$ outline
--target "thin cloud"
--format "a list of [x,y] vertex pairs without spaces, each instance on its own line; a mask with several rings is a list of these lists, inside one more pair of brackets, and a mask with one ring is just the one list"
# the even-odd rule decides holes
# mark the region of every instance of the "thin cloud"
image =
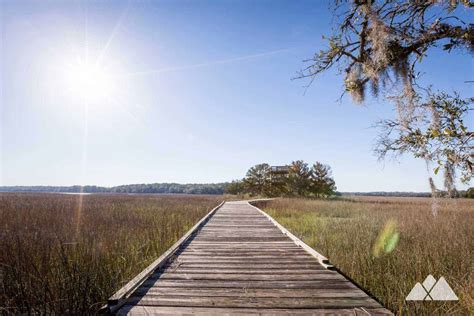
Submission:
[[129,0],[126,6],[122,11],[114,26],[110,35],[106,43],[100,52],[100,53],[97,58],[95,64],[97,65],[101,63],[106,54],[111,43],[115,37],[118,31],[121,27],[123,22],[126,18],[129,12],[130,6],[130,2]]
[[216,65],[227,64],[231,63],[259,58],[278,54],[287,52],[293,49],[291,48],[287,49],[283,49],[271,51],[255,54],[247,55],[231,58],[202,63],[191,65],[172,67],[163,68],[131,73],[125,74],[128,76],[135,76],[155,74],[169,72],[184,70],[192,69],[211,66]]

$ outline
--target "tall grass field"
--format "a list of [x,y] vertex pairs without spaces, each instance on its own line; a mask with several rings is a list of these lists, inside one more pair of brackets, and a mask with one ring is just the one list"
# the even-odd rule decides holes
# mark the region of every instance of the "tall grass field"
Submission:
[[87,315],[94,314],[106,302],[107,298],[164,252],[209,211],[223,200],[223,196],[203,196],[107,195],[16,194],[0,194],[0,314],[34,314]]
[[[164,252],[210,210],[223,200],[224,196],[154,195],[72,195],[54,194],[6,193],[0,196],[0,314],[40,314],[83,315],[96,314],[107,298]],[[296,235],[328,258],[338,269],[394,312],[401,315],[474,315],[474,201],[465,199],[452,200],[442,199],[437,202],[437,215],[433,216],[431,199],[422,198],[401,198],[357,197],[328,200],[292,199],[278,199],[258,205]],[[417,282],[422,282],[430,274],[437,278],[444,276],[459,298],[459,302],[406,302],[405,297]]]
[[[358,197],[333,200],[280,199],[260,205],[263,209],[293,233],[330,260],[332,264],[378,299],[383,305],[400,315],[474,315],[474,201],[466,199],[443,199],[437,201],[437,215],[433,216],[431,198],[402,198]],[[437,279],[443,276],[459,298],[458,302],[438,302],[432,301],[406,302],[405,298],[417,282],[422,283],[430,273]]]

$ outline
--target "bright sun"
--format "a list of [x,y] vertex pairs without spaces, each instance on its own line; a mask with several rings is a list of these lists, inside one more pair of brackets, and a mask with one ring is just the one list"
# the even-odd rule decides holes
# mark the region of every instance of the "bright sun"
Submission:
[[111,96],[116,88],[114,77],[99,65],[82,61],[79,61],[66,67],[65,78],[65,83],[67,87],[75,96],[85,98],[89,101],[98,101]]

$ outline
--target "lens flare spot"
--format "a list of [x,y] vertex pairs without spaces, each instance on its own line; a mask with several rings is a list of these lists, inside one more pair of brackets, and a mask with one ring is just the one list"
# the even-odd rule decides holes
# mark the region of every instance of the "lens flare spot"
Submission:
[[375,243],[372,250],[374,256],[379,257],[384,254],[392,252],[396,247],[398,243],[400,235],[397,229],[397,221],[393,219],[389,219],[379,234]]

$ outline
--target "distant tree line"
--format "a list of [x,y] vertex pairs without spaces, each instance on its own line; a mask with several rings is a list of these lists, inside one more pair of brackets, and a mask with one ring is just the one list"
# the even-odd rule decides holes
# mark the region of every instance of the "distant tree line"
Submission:
[[395,191],[391,192],[381,191],[373,191],[371,192],[341,192],[342,197],[343,196],[371,196],[392,197],[431,197],[431,192],[413,192]]
[[82,193],[144,193],[167,194],[223,194],[228,183],[194,184],[161,183],[154,183],[152,184],[134,184],[111,187],[89,186],[91,185],[83,186],[76,185],[72,186],[6,186],[0,187],[0,192],[41,192]]
[[198,184],[188,184],[166,183],[156,183],[152,184],[135,184],[118,186],[112,188],[112,192],[117,193],[158,193],[167,194],[165,193],[174,194],[223,194],[228,183],[220,183]]
[[[375,191],[373,192],[340,192],[342,196],[373,196],[396,197],[432,197],[432,192],[404,192],[396,191],[392,192],[380,191]],[[448,197],[455,198],[474,198],[474,186],[466,190],[461,190],[457,191],[453,194],[449,192],[440,190],[436,191],[436,196],[439,197],[450,198]]]
[[[144,184],[134,184],[111,187],[105,187],[89,185],[85,186],[76,185],[72,186],[0,186],[0,192],[28,192],[69,193],[100,193],[175,194],[207,194],[218,195],[226,193],[233,194],[248,194],[272,197],[281,196],[328,196],[333,194],[352,195],[375,196],[426,197],[431,197],[431,192],[347,192],[337,193],[335,185],[330,175],[330,168],[326,169],[318,166],[318,176],[304,179],[301,175],[306,172],[293,173],[290,180],[290,166],[283,166],[288,169],[288,173],[279,171],[275,172],[268,164],[261,164],[253,167],[249,170],[251,177],[246,176],[243,180],[233,181],[231,183],[189,184],[164,183]],[[474,198],[474,187],[464,191],[457,191],[456,197]],[[438,190],[437,197],[448,197],[447,192]],[[270,181],[266,180],[265,174],[272,174]],[[322,168],[329,173],[329,177],[325,178]],[[320,178],[319,182],[314,179]]]
[[271,166],[266,163],[257,164],[249,169],[243,179],[231,182],[227,187],[225,192],[231,194],[246,194],[263,196],[267,197],[288,196],[319,197],[326,197],[336,194],[336,186],[329,166],[316,161],[312,166],[301,160],[297,160],[286,166]]

